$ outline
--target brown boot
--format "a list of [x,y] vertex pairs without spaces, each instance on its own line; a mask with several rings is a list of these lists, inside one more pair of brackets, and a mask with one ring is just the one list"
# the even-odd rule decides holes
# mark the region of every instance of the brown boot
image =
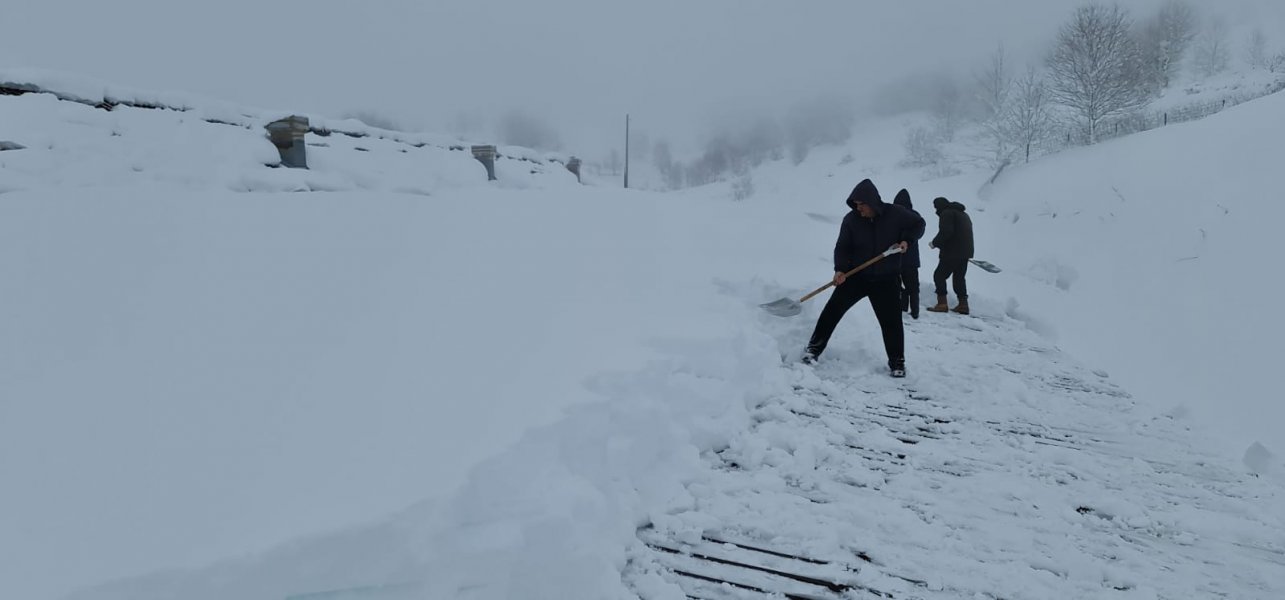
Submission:
[[964,299],[959,301],[958,305],[954,309],[950,309],[954,312],[963,315],[969,315],[969,308],[967,300]]
[[930,312],[935,312],[944,313],[948,311],[947,300],[947,296],[943,294],[937,294],[937,304],[926,309]]

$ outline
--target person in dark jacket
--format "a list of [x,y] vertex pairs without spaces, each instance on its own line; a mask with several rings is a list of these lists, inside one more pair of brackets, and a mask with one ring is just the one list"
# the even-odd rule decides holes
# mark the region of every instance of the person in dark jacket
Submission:
[[834,251],[834,291],[823,309],[807,347],[803,360],[809,364],[814,363],[826,347],[831,336],[845,313],[861,299],[868,297],[881,330],[891,376],[905,377],[904,332],[900,302],[901,253],[890,255],[848,278],[844,274],[896,245],[903,251],[924,234],[926,224],[923,218],[911,210],[883,202],[876,187],[869,179],[864,179],[854,189],[845,202],[852,210],[844,217]]
[[[910,243],[906,252],[902,259],[901,286],[901,308],[903,312],[909,312],[913,319],[919,319],[919,295],[920,291],[918,273],[921,265],[919,248],[917,240]],[[894,198],[893,204],[910,210],[918,216],[918,212],[914,211],[910,195],[906,189],[901,189]]]
[[[939,264],[933,274],[937,303],[926,310],[933,312],[947,312],[948,310],[965,315],[969,314],[966,274],[969,261],[974,255],[974,241],[972,223],[964,205],[939,196],[932,202],[939,219],[939,231],[930,243],[930,248],[939,249]],[[958,300],[958,305],[953,309],[948,309],[947,302],[946,282],[947,278],[951,279],[952,286]]]

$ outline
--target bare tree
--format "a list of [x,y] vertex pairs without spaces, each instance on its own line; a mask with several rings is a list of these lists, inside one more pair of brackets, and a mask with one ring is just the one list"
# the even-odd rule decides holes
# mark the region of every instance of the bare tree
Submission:
[[975,75],[976,92],[978,103],[984,118],[993,118],[1003,113],[1010,94],[1013,82],[1013,78],[1010,72],[1006,51],[1003,45],[999,45],[990,56],[984,69]]
[[974,90],[979,110],[978,120],[984,132],[993,166],[997,166],[1007,159],[1010,152],[1010,146],[1005,130],[1005,124],[1010,108],[1010,100],[1013,84],[1006,58],[1006,52],[1001,44],[990,57],[984,69],[974,75]]
[[655,143],[653,157],[653,162],[662,176],[665,186],[669,189],[679,189],[682,185],[682,178],[683,172],[680,164],[675,162],[668,142],[660,140]]
[[901,162],[902,166],[915,167],[924,167],[937,165],[944,159],[944,155],[939,145],[939,139],[925,127],[916,127],[908,131],[904,143],[904,148],[907,156]]
[[1267,49],[1267,40],[1265,35],[1261,29],[1255,28],[1251,33],[1246,46],[1246,58],[1249,65],[1254,68],[1259,69],[1266,69],[1270,60]]
[[1183,59],[1191,45],[1197,31],[1197,19],[1195,11],[1185,0],[1168,0],[1160,8],[1155,15],[1142,26],[1139,35],[1139,41],[1142,70],[1157,89],[1168,88],[1177,74]]
[[1215,16],[1208,19],[1196,39],[1193,51],[1193,66],[1198,74],[1204,77],[1210,77],[1226,70],[1230,61],[1230,49],[1227,41],[1227,26],[1225,21],[1220,17]]
[[1163,66],[1163,44],[1159,38],[1159,30],[1149,24],[1144,26],[1136,32],[1136,43],[1138,51],[1136,69],[1137,73],[1136,77],[1145,87],[1146,91],[1153,96],[1158,96],[1168,84]]
[[1099,4],[1088,4],[1077,9],[1072,20],[1061,28],[1054,48],[1048,59],[1050,79],[1050,93],[1053,99],[1071,109],[1081,119],[1090,143],[1096,143],[1100,124],[1106,119],[1122,115],[1146,105],[1149,100],[1146,87],[1137,77],[1138,54],[1135,40],[1131,32],[1132,24],[1127,12],[1119,6],[1106,7]]
[[937,133],[941,140],[947,142],[952,141],[964,119],[965,111],[964,95],[954,78],[948,75],[943,75],[936,80],[932,94],[932,112],[936,122]]
[[1272,73],[1285,73],[1285,50],[1272,56],[1267,59],[1267,69]]
[[699,186],[715,182],[724,174],[740,167],[748,160],[728,131],[724,131],[717,134],[705,142],[705,146],[701,156],[687,166],[685,177],[688,185]]
[[1018,148],[1025,156],[1025,160],[1029,162],[1032,146],[1044,140],[1053,133],[1054,120],[1051,110],[1050,94],[1045,82],[1034,68],[1029,68],[1025,76],[1015,81],[1012,93],[1012,100],[1004,122],[1003,132],[1009,144]]

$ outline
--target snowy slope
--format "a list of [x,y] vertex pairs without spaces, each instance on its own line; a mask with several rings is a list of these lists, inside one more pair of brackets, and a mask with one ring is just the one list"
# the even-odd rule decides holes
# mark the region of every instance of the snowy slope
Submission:
[[[43,95],[0,97],[4,137],[27,148],[0,153],[0,313],[0,482],[0,577],[7,597],[42,598],[112,577],[168,566],[196,565],[345,524],[363,522],[458,487],[472,464],[514,441],[531,424],[551,421],[563,406],[594,399],[579,383],[586,371],[563,358],[596,347],[592,369],[627,367],[655,353],[628,340],[688,324],[660,311],[669,296],[598,284],[617,264],[596,250],[609,240],[640,248],[666,226],[660,222],[631,241],[584,224],[626,218],[640,224],[657,220],[653,206],[584,191],[561,166],[501,159],[498,182],[488,184],[483,166],[460,152],[338,135],[308,137],[312,170],[266,169],[277,153],[259,130],[209,123],[186,112],[119,107],[109,112]],[[652,256],[634,270],[647,277],[662,258]],[[332,193],[278,193],[296,190],[338,190]],[[598,324],[571,331],[567,322]],[[564,277],[547,277],[552,264]]]
[[[813,370],[795,367],[786,377],[790,386],[750,409],[751,427],[710,453],[711,476],[687,486],[690,496],[651,515],[652,529],[639,535],[651,546],[626,571],[639,585],[676,580],[692,597],[729,597],[728,589],[711,589],[692,576],[677,576],[655,565],[760,588],[823,597],[1015,598],[1098,597],[1117,592],[1119,597],[1272,597],[1282,589],[1280,489],[1185,447],[1190,434],[1170,418],[1150,416],[1100,373],[1091,373],[1009,318],[984,313],[978,318],[912,323],[913,353],[930,366],[901,386],[877,372],[851,372],[853,357],[877,364],[875,344]],[[791,580],[744,566],[764,567],[815,577],[842,594],[825,594],[815,582]],[[814,560],[779,560],[772,566],[762,549]],[[797,337],[781,326],[778,338]],[[711,540],[741,544],[737,549]]]
[[[671,357],[637,372],[603,377],[595,387],[613,400],[581,409],[564,422],[531,432],[515,448],[479,469],[463,492],[447,505],[403,517],[383,526],[384,544],[340,569],[330,559],[336,539],[314,543],[311,552],[285,551],[208,571],[117,585],[75,598],[501,598],[759,598],[764,590],[802,598],[892,597],[896,598],[1195,597],[1275,598],[1280,594],[1285,563],[1285,516],[1281,483],[1252,476],[1233,463],[1192,448],[1193,437],[1179,421],[1147,411],[1101,373],[1091,372],[1003,313],[985,312],[970,318],[931,315],[910,325],[911,353],[923,366],[903,384],[883,376],[876,339],[847,340],[816,369],[778,365],[776,349],[793,346],[806,332],[806,321],[748,317],[767,335],[704,347],[675,348]],[[762,291],[750,285],[735,295]]]
[[[729,220],[724,203],[582,187],[560,166],[504,147],[497,182],[487,182],[481,165],[448,148],[338,135],[307,137],[311,170],[270,169],[277,156],[258,126],[274,114],[252,109],[208,109],[200,99],[183,99],[184,112],[119,106],[111,112],[41,94],[0,97],[6,139],[27,147],[0,153],[0,311],[9,316],[0,326],[0,579],[8,596],[46,599],[102,580],[167,567],[191,567],[268,548],[284,540],[376,519],[422,500],[449,497],[474,465],[506,448],[531,426],[555,421],[566,407],[602,399],[582,382],[601,372],[627,370],[669,352],[657,337],[739,335],[744,325],[739,300],[719,296],[721,280],[798,272],[796,258],[765,254],[744,242],[776,236],[773,212]],[[68,78],[78,99],[149,102],[153,94],[103,91],[100,85]],[[242,115],[250,127],[207,122],[210,113],[224,121]]]
[[[870,175],[884,190],[907,187],[931,220],[931,198],[941,195],[966,203],[977,227],[977,255],[1006,269],[999,277],[974,270],[969,279],[974,292],[989,295],[994,302],[1016,305],[1030,323],[1080,360],[1111,373],[1127,389],[1152,406],[1184,417],[1228,455],[1239,458],[1255,441],[1281,455],[1285,444],[1279,425],[1285,418],[1272,367],[1285,331],[1271,315],[1285,288],[1272,274],[1277,224],[1285,208],[1274,199],[1282,185],[1280,170],[1274,166],[1284,125],[1285,95],[1277,93],[1195,122],[1174,125],[1085,148],[1076,148],[1006,169],[993,186],[989,169],[943,179],[922,180],[922,170],[901,168],[903,123],[873,123],[858,131],[853,147],[819,150],[798,169],[775,163],[755,172],[756,203],[786,203],[819,219],[838,221],[833,199],[846,191],[844,184]],[[929,283],[935,260],[929,253],[920,279]],[[834,235],[820,228],[817,236]]]
[[[1109,347],[1149,339],[1090,336],[1130,320],[1107,311],[1112,282],[1092,278],[1115,254],[1081,252],[1083,233],[1035,210],[1011,223],[1024,189],[1042,178],[1080,181],[1097,152],[1136,143],[1135,152],[1210,142],[1226,161],[1201,163],[1215,177],[1241,176],[1269,190],[1240,148],[1268,147],[1280,133],[1244,115],[1280,110],[1267,100],[1179,129],[1051,158],[988,190],[982,206],[967,200],[984,176],[920,183],[879,141],[759,175],[755,197],[733,204],[719,187],[667,195],[583,187],[559,169],[513,171],[488,184],[478,164],[448,150],[423,153],[410,165],[399,147],[317,146],[318,164],[309,173],[262,167],[273,152],[258,131],[230,134],[223,151],[191,154],[155,150],[160,138],[188,148],[209,134],[177,113],[123,108],[108,112],[40,97],[0,98],[0,111],[27,125],[28,150],[0,153],[0,173],[19,184],[0,196],[0,308],[20,318],[5,323],[0,477],[8,490],[0,504],[0,579],[14,595],[48,599],[98,581],[167,566],[182,569],[84,590],[72,598],[186,599],[753,597],[750,589],[711,588],[681,571],[799,595],[863,597],[872,589],[899,597],[1279,597],[1285,588],[1285,505],[1279,471],[1259,476],[1166,411],[1172,399],[1140,392],[1099,358]],[[829,277],[829,252],[847,190],[871,175],[887,195],[908,186],[921,206],[941,192],[976,206],[984,256],[1007,267],[1001,276],[974,275],[974,317],[930,315],[908,325],[910,378],[900,385],[884,376],[873,316],[855,307],[816,370],[793,365],[824,297],[789,321],[763,315],[757,303],[808,291]],[[255,553],[279,541],[392,513],[394,517]],[[839,591],[726,562],[811,574]],[[1158,168],[1119,174],[1147,181],[1170,171]],[[1162,264],[1165,254],[1137,252],[1140,267]],[[1007,220],[1013,244],[988,243]],[[1217,146],[1223,134],[1251,140],[1248,146]],[[92,139],[95,152],[59,154]],[[1066,291],[1050,273],[1076,273]],[[1026,233],[1018,224],[1055,223]]]
[[1023,307],[1068,324],[1057,329],[1063,347],[1116,374],[1123,385],[1135,393],[1187,412],[1215,435],[1227,452],[1242,452],[1255,440],[1281,452],[1285,445],[1279,424],[1285,417],[1275,371],[1285,324],[1271,316],[1285,285],[1274,276],[1277,228],[1285,213],[1277,197],[1285,179],[1279,167],[1279,141],[1285,134],[1285,94],[1276,94],[1201,121],[1174,126],[1038,162],[1005,174],[975,205],[984,211],[995,240],[985,251],[1012,267],[1017,277],[1042,285],[1016,287]]
[[[356,121],[310,116],[311,136],[306,140],[310,170],[265,169],[261,166],[280,164],[279,154],[266,139],[264,125],[293,113],[233,106],[194,95],[133,90],[73,76],[40,70],[0,69],[0,88],[28,94],[6,98],[4,137],[30,150],[7,156],[4,191],[49,187],[92,186],[96,187],[162,183],[244,192],[343,191],[389,191],[421,195],[476,183],[486,172],[467,150],[473,142],[441,136],[381,130]],[[504,187],[527,187],[546,178],[565,184],[574,177],[564,170],[565,157],[501,145],[496,167]]]

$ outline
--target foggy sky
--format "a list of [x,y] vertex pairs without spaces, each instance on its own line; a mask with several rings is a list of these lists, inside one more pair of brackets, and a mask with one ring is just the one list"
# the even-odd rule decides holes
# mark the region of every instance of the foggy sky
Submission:
[[[446,132],[464,115],[497,115],[516,106],[555,123],[568,151],[593,159],[620,145],[623,115],[630,112],[636,126],[656,139],[668,138],[681,148],[723,121],[774,110],[827,93],[866,94],[912,73],[945,71],[965,75],[1002,41],[1017,66],[1041,60],[1057,28],[1083,0],[370,0],[0,0],[0,66],[52,69],[145,90],[188,92],[251,106],[337,117],[355,110],[373,111],[407,127]],[[1285,48],[1285,0],[1190,0],[1200,11],[1222,11],[1234,27],[1260,23],[1275,48]],[[1121,0],[1138,18],[1151,12],[1162,0]]]
[[[611,0],[377,0],[365,3],[346,0],[117,0],[0,0],[0,65],[68,71],[139,89],[189,92],[258,107],[302,111],[333,118],[355,110],[373,111],[405,127],[447,132],[466,115],[498,115],[516,106],[555,125],[567,151],[595,157],[619,141],[624,113],[654,138],[671,138],[679,148],[731,115],[759,114],[828,92],[862,94],[910,73],[949,70],[965,75],[1002,41],[1018,64],[1043,55],[1056,29],[1080,0],[932,0],[878,1],[656,0],[627,2]],[[1232,21],[1261,20],[1271,0],[1193,0],[1198,9],[1227,11]],[[1137,17],[1151,12],[1160,0],[1125,0]],[[1279,7],[1266,25],[1285,30]]]

